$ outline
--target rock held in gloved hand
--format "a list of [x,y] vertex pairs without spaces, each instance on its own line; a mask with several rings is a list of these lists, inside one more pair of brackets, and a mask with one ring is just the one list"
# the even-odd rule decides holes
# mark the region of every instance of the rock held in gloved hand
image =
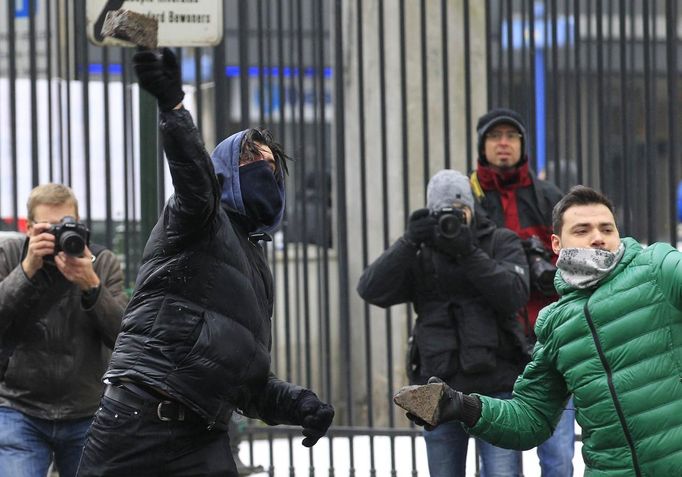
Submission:
[[394,403],[404,409],[409,413],[421,419],[431,426],[438,424],[440,416],[439,403],[444,391],[445,383],[431,383],[433,384],[407,386],[402,388],[394,395],[393,399]]
[[103,37],[111,37],[129,42],[142,47],[151,48],[156,48],[158,40],[158,22],[156,18],[128,10],[121,9],[107,12],[102,28],[101,33]]

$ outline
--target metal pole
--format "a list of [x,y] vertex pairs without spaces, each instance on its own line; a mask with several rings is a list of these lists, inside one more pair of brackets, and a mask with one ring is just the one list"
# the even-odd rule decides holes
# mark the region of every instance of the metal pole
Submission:
[[159,212],[157,205],[158,190],[157,175],[157,109],[155,97],[140,88],[139,93],[139,123],[140,139],[139,143],[140,169],[141,237],[148,237],[157,220]]

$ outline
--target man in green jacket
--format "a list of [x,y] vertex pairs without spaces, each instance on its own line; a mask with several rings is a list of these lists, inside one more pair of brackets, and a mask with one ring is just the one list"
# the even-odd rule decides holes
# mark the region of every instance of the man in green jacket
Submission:
[[[535,330],[538,338],[531,361],[516,382],[512,400],[501,400],[473,394],[467,395],[447,387],[438,404],[439,410],[435,425],[454,420],[460,420],[469,433],[500,447],[523,449],[535,447],[550,436],[570,395],[574,395],[576,418],[583,431],[583,455],[587,476],[673,476],[682,473],[682,254],[668,244],[656,243],[644,249],[632,238],[620,238],[610,201],[596,190],[577,185],[554,207],[552,247],[559,255],[555,285],[562,298],[541,311]],[[422,426],[426,423],[408,412],[408,417]],[[440,382],[436,376],[428,382]]]

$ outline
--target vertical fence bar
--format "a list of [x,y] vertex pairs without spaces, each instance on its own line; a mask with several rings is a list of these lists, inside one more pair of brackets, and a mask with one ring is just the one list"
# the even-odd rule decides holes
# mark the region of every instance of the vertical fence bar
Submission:
[[563,136],[564,152],[565,173],[560,175],[564,180],[560,185],[561,190],[566,190],[567,186],[574,180],[571,165],[574,159],[571,154],[572,150],[571,131],[571,121],[569,120],[571,113],[571,105],[570,98],[574,95],[570,88],[571,84],[570,77],[572,71],[574,75],[578,73],[575,65],[571,70],[571,49],[572,49],[570,20],[569,0],[564,0],[564,36],[565,36],[563,49],[564,57],[564,61],[562,79],[563,96],[564,126],[564,132]]
[[624,216],[623,217],[625,230],[631,230],[630,225],[629,201],[630,199],[627,186],[629,182],[628,175],[628,165],[630,162],[630,153],[632,146],[630,143],[630,135],[628,129],[628,119],[629,115],[628,102],[628,94],[629,76],[627,66],[627,42],[626,19],[626,4],[625,0],[619,0],[619,26],[620,80],[621,122],[620,120],[622,148],[622,162],[625,166],[620,168],[620,176],[618,182],[620,185],[620,195],[623,205]]
[[[339,290],[339,323],[342,387],[345,391],[346,417],[346,425],[352,425],[352,418],[353,410],[351,364],[352,357],[350,336],[349,279],[347,236],[348,232],[347,221],[345,145],[345,92],[343,53],[344,49],[343,26],[343,0],[334,0],[334,11],[333,15],[334,27],[334,96],[335,104],[334,113],[336,125],[335,138],[336,182],[337,199],[336,206],[338,220],[337,225],[338,270]],[[353,436],[349,434],[349,476],[353,477],[355,473]]]
[[[409,141],[408,132],[407,100],[408,100],[407,81],[406,50],[406,23],[405,0],[400,0],[399,5],[399,26],[398,24],[400,52],[399,61],[401,102],[400,100],[401,133],[402,167],[402,194],[403,224],[406,224],[410,210],[409,177],[409,158],[407,153]],[[411,458],[412,470],[412,476],[416,477],[417,473],[416,466],[416,440],[413,435],[411,438],[412,460]],[[410,336],[412,328],[412,311],[410,305],[405,305],[407,316],[407,336]],[[414,427],[414,424],[410,423],[410,427]]]
[[[449,112],[450,108],[448,64],[449,64],[448,51],[448,10],[447,6],[448,0],[441,0],[441,51],[442,65],[443,123],[444,166],[448,169],[451,167],[450,146],[450,121]],[[379,54],[384,55],[383,43]],[[380,3],[380,9],[383,10],[383,3]],[[383,34],[382,36],[382,44],[383,42]]]
[[[382,228],[383,250],[387,249],[389,245],[389,235],[390,227],[389,218],[390,204],[388,194],[389,185],[388,180],[388,154],[386,88],[385,30],[384,1],[379,0],[378,7],[378,37],[379,71],[379,94],[381,164],[382,168],[381,181],[383,215]],[[387,308],[385,312],[385,318],[387,350],[387,394],[387,401],[389,412],[389,427],[394,427],[394,421],[392,399],[393,382],[392,349],[392,308]],[[444,122],[447,126],[444,130],[446,164],[449,164],[449,129],[448,112],[449,106],[447,80],[447,49],[445,45],[447,37],[444,21],[442,25],[443,30],[442,34],[444,39],[443,66]],[[390,440],[391,458],[391,475],[395,476],[396,472],[395,459],[395,439],[391,435]],[[445,20],[447,11],[443,1],[441,14]],[[369,475],[375,476],[374,464]],[[367,335],[366,341],[370,342],[371,335]],[[370,459],[374,462],[374,456]]]
[[36,42],[36,0],[29,0],[28,5],[29,9],[28,13],[29,31],[29,68],[30,94],[31,154],[32,186],[35,187],[40,183],[39,158],[38,141],[38,130],[37,85]]
[[72,62],[71,47],[76,44],[74,28],[74,23],[68,20],[73,17],[75,9],[74,3],[69,2],[65,2],[65,31],[64,31],[66,46],[65,62],[66,68],[65,74],[66,80],[66,94],[67,98],[66,103],[66,143],[67,147],[66,154],[65,180],[67,185],[73,185],[73,168],[72,153],[73,149],[72,136],[72,115],[71,106],[72,102],[71,87],[71,81],[76,75],[72,74],[75,70],[75,63],[72,71]]
[[559,124],[561,120],[558,97],[561,91],[559,72],[558,41],[558,21],[557,23],[558,9],[557,0],[551,0],[551,53],[552,75],[552,92],[550,96],[552,104],[551,136],[552,144],[552,160],[554,167],[553,181],[559,184],[563,183],[562,164],[560,152]]
[[17,78],[16,59],[16,13],[15,9],[16,5],[14,1],[7,2],[8,10],[8,35],[9,57],[9,97],[10,151],[11,162],[12,192],[12,226],[14,230],[18,230],[18,194],[17,187],[18,183],[17,160],[17,122],[16,85]]
[[[228,97],[226,71],[226,38],[224,35],[222,39],[213,50],[213,70],[214,94],[215,98],[213,111],[213,115],[215,119],[215,133],[216,143],[221,138],[225,137],[228,128],[227,119],[230,115],[222,113],[225,111],[230,111]],[[223,22],[225,22],[225,13],[223,13]]]
[[[320,329],[322,333],[320,356],[323,360],[323,365],[320,365],[321,373],[320,385],[323,386],[324,398],[327,402],[331,402],[332,396],[332,368],[330,314],[330,286],[329,253],[331,224],[329,215],[331,178],[328,171],[330,162],[327,153],[327,124],[325,82],[326,77],[325,58],[325,37],[324,33],[326,17],[324,13],[325,3],[311,0],[314,6],[313,10],[316,12],[314,34],[317,53],[314,67],[316,72],[317,87],[316,96],[319,114],[319,153],[320,161],[318,179],[321,185],[320,224],[322,225],[321,242],[318,248],[322,251],[321,261],[322,265],[321,277],[322,301],[320,309]],[[328,436],[329,462],[328,476],[333,477],[334,469],[333,434]]]
[[61,182],[65,183],[64,164],[65,141],[64,138],[64,111],[68,108],[68,104],[63,105],[63,85],[65,78],[62,52],[65,48],[66,43],[62,43],[62,35],[64,19],[64,8],[61,8],[61,0],[57,0],[56,5],[57,6],[55,19],[56,27],[56,65],[57,87],[56,95],[57,97],[57,102],[60,106],[57,110],[57,120],[59,133],[57,147],[59,159],[59,164],[57,168],[57,174],[54,179],[57,182]]
[[204,128],[203,109],[203,90],[202,83],[203,79],[202,56],[202,48],[198,47],[195,47],[193,53],[195,76],[195,80],[194,84],[195,88],[196,122],[198,131],[201,133],[205,142],[206,139]]
[[582,128],[582,86],[581,82],[582,78],[581,45],[582,45],[580,23],[581,25],[581,13],[580,6],[581,0],[574,0],[574,30],[573,32],[575,44],[574,48],[575,82],[574,86],[575,92],[575,140],[576,162],[576,179],[578,184],[583,184],[583,159]]
[[[523,100],[523,107],[519,106],[519,111],[523,117],[527,118],[529,128],[531,123],[530,111],[530,107],[533,89],[527,88],[528,80],[527,47],[526,29],[527,27],[527,0],[520,0],[520,24],[518,24],[521,33],[520,36],[521,40],[520,49],[520,60],[519,83],[521,87],[522,94],[520,95]],[[533,157],[531,144],[528,143],[528,138],[524,138],[527,152],[526,153],[529,157]]]
[[463,16],[464,55],[464,81],[465,121],[466,143],[467,162],[466,163],[467,171],[473,170],[475,166],[474,159],[474,155],[472,139],[472,128],[471,73],[470,69],[471,61],[471,55],[470,50],[471,46],[470,31],[470,9],[469,0],[462,0]]
[[258,99],[259,106],[258,110],[259,124],[261,127],[265,125],[265,73],[266,75],[264,60],[264,40],[265,36],[263,27],[264,23],[264,18],[262,0],[258,0],[255,6],[256,10],[256,19],[257,36],[256,40],[257,44],[258,86]]
[[427,35],[426,2],[420,5],[420,35],[421,57],[421,73],[422,113],[423,135],[422,141],[423,157],[423,175],[424,191],[428,182],[430,168],[429,145],[429,119],[428,104],[429,100],[428,81],[428,46]]
[[[507,48],[507,99],[505,103],[510,107],[515,108],[514,101],[515,96],[514,93],[514,42],[513,31],[514,27],[513,18],[513,0],[507,0],[506,24],[507,40],[506,38]],[[501,46],[504,40],[500,37],[500,44]],[[500,69],[502,69],[502,62],[500,62]]]
[[485,0],[485,27],[486,35],[485,33],[486,43],[486,76],[487,80],[486,97],[486,109],[492,108],[493,102],[492,90],[491,85],[493,84],[492,69],[492,32],[491,21],[492,23],[491,14],[491,0]]
[[53,89],[52,54],[52,40],[53,36],[52,25],[52,1],[47,1],[45,4],[46,17],[45,24],[46,37],[45,35],[46,64],[47,101],[47,112],[49,136],[47,141],[48,153],[48,181],[55,182],[53,173],[54,169],[53,131],[55,126],[53,119]]
[[503,30],[503,25],[506,12],[505,6],[509,3],[502,0],[497,0],[499,3],[499,12],[496,18],[495,27],[495,31],[491,32],[492,36],[491,39],[495,39],[495,44],[497,48],[497,53],[496,58],[497,62],[495,72],[495,83],[496,87],[493,102],[494,106],[500,106],[505,105],[503,92],[504,88],[504,67]]
[[113,248],[112,196],[112,188],[110,134],[107,133],[110,129],[110,108],[109,85],[109,47],[102,47],[102,78],[104,91],[103,106],[104,146],[105,201],[105,209],[106,213],[105,220],[105,246],[109,249]]
[[91,175],[91,153],[90,149],[91,141],[91,134],[89,117],[90,103],[90,94],[89,89],[90,83],[88,39],[85,33],[86,21],[86,10],[84,4],[77,5],[79,9],[77,18],[79,22],[75,24],[75,31],[76,35],[80,40],[80,64],[81,72],[80,76],[82,83],[82,120],[83,142],[84,164],[85,202],[88,216],[86,222],[89,228],[92,228],[92,198]]
[[124,277],[124,287],[130,287],[135,275],[131,272],[133,258],[132,253],[135,241],[133,237],[137,236],[137,227],[133,228],[130,224],[136,224],[135,215],[131,212],[134,202],[131,198],[134,189],[131,185],[132,179],[131,177],[134,146],[133,146],[131,121],[132,117],[131,83],[129,79],[128,56],[125,49],[121,49],[121,76],[123,97],[122,108],[122,112],[124,124],[123,139],[123,150],[125,155],[123,163],[123,172],[124,180],[123,184],[124,194],[124,209],[123,224],[126,231],[123,243],[123,248],[125,260]]
[[[287,322],[289,329],[289,354],[295,361],[295,366],[290,367],[292,375],[287,379],[291,381],[294,375],[296,380],[300,381],[302,373],[301,367],[302,361],[300,354],[300,349],[294,349],[291,342],[292,333],[296,343],[301,343],[300,328],[300,296],[297,286],[294,286],[295,294],[292,305],[290,299],[287,308]],[[288,17],[288,28],[285,34],[288,42],[287,48],[288,62],[283,75],[288,71],[286,85],[293,90],[294,60],[294,0],[286,2]],[[298,284],[300,275],[299,258],[299,249],[298,244],[294,244],[294,270],[290,272],[289,261],[289,246],[286,247],[287,252],[285,264],[286,270],[286,283],[290,284],[289,274],[293,274],[294,283]],[[286,105],[291,107],[291,142],[293,151],[298,152],[296,141],[295,106],[292,99],[290,103],[286,90],[285,90]],[[291,435],[288,435],[288,446],[290,466],[290,476],[294,475],[293,441]],[[290,295],[290,285],[287,287],[287,299]],[[293,305],[294,309],[294,319],[290,312]],[[282,123],[284,128],[285,116],[283,116]]]
[[604,137],[604,131],[605,115],[604,110],[605,106],[604,99],[605,90],[604,85],[604,69],[603,46],[603,26],[602,22],[603,18],[602,4],[602,0],[596,0],[596,23],[597,45],[596,49],[597,53],[597,102],[598,112],[597,137],[599,153],[599,177],[598,188],[604,191],[606,172],[606,165],[604,159],[606,156],[606,151]]
[[248,63],[249,43],[249,39],[248,32],[249,24],[248,5],[247,0],[238,0],[238,16],[239,20],[238,29],[238,40],[239,74],[240,96],[240,129],[245,129],[249,126],[250,120],[249,101],[249,67]]
[[532,167],[538,172],[539,145],[540,138],[538,132],[538,112],[535,98],[538,94],[537,90],[536,75],[537,74],[536,67],[537,55],[535,38],[536,32],[535,28],[536,24],[535,9],[535,0],[529,0],[528,10],[529,18],[529,56],[531,93],[532,97],[529,100],[531,105],[530,110],[529,124],[531,133],[531,139],[532,139],[528,153],[532,153]]
[[[368,232],[367,189],[365,115],[365,100],[364,89],[365,85],[364,70],[364,35],[363,31],[364,19],[364,0],[356,0],[357,28],[357,40],[358,53],[357,57],[358,73],[357,81],[358,85],[358,118],[360,187],[361,205],[361,219],[362,237],[361,241],[362,269],[366,268],[368,264]],[[367,397],[367,423],[371,428],[374,422],[373,382],[372,378],[373,362],[369,337],[372,336],[369,303],[363,302],[363,317],[365,336],[365,381]],[[374,439],[371,435],[369,439],[370,459],[370,475],[374,475],[375,466]]]
[[647,243],[653,243],[656,238],[656,224],[657,224],[655,207],[657,170],[653,145],[653,120],[651,108],[653,104],[651,62],[650,27],[649,2],[642,2],[643,32],[644,74],[644,94],[645,146],[645,156],[647,165],[646,172],[647,181],[646,192],[647,214],[648,218],[647,223]]
[[665,8],[666,16],[666,62],[667,66],[666,77],[666,83],[668,100],[667,113],[669,148],[668,146],[669,162],[668,182],[669,192],[669,221],[670,225],[669,238],[671,245],[676,245],[678,240],[676,227],[677,217],[675,204],[677,184],[679,180],[679,149],[677,133],[678,127],[678,79],[677,46],[678,42],[677,33],[677,0],[666,0]]

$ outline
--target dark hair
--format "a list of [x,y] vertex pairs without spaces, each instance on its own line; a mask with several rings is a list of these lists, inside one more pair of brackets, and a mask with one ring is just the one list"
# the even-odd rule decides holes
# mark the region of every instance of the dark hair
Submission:
[[261,152],[258,147],[257,143],[267,146],[271,149],[274,157],[276,168],[276,176],[280,181],[288,171],[286,160],[291,158],[285,154],[281,145],[275,141],[270,130],[258,127],[246,130],[241,144],[240,155],[240,164],[252,162],[258,160],[261,156]]
[[552,220],[553,232],[558,235],[561,231],[563,224],[563,214],[571,207],[598,204],[605,205],[615,217],[614,207],[611,201],[604,195],[592,188],[581,185],[576,185],[570,189],[568,193],[554,206],[552,214]]

